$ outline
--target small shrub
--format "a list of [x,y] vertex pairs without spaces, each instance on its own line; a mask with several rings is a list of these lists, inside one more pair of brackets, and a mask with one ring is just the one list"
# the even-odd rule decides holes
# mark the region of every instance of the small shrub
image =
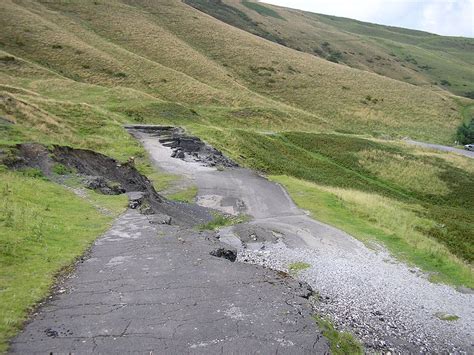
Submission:
[[126,78],[127,76],[127,74],[123,72],[117,72],[113,74],[115,77],[120,78]]
[[57,44],[53,44],[52,47],[54,49],[61,49],[64,47],[61,45]]
[[52,169],[53,173],[54,173],[58,175],[67,175],[73,173],[72,169],[69,168],[61,164],[58,163],[54,165]]
[[451,86],[451,83],[447,80],[444,79],[440,81],[440,84],[443,86]]
[[474,99],[474,91],[467,91],[469,92],[465,92],[464,95],[466,97],[472,99]]
[[45,177],[40,169],[34,168],[23,168],[18,171],[24,175],[24,176],[32,178],[36,178],[45,179]]
[[319,48],[314,48],[313,51],[316,55],[321,56],[325,55],[324,54],[324,52]]
[[462,124],[458,127],[456,137],[458,141],[462,144],[469,144],[474,142],[474,119],[470,119],[472,120],[467,124],[465,123]]
[[5,56],[0,57],[0,61],[3,62],[12,62],[16,61],[16,58],[12,56],[7,55]]

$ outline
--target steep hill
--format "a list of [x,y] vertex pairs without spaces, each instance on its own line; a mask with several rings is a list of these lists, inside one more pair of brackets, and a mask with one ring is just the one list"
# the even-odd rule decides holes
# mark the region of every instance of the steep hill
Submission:
[[275,6],[254,1],[227,0],[221,1],[199,0],[184,0],[190,5],[232,25],[282,45],[335,62],[343,63],[351,67],[372,72],[416,85],[447,90],[461,96],[474,97],[474,39],[470,38],[440,36],[425,32],[362,22],[350,19],[318,14]]
[[[261,129],[282,130],[292,127],[308,130],[335,130],[360,134],[402,136],[438,142],[452,142],[454,133],[461,120],[459,101],[446,92],[428,90],[375,74],[338,64],[267,41],[221,22],[183,3],[175,1],[106,1],[84,2],[14,1],[8,0],[1,3],[1,17],[2,83],[29,90],[48,99],[65,100],[104,106],[133,117],[168,116],[158,107],[168,107],[170,102],[190,106],[208,120],[217,120],[219,126],[233,126],[248,127],[249,123],[257,123]],[[103,92],[116,97],[113,103],[103,99]],[[26,69],[27,65],[43,73],[37,76]],[[129,95],[143,97],[130,104]]]

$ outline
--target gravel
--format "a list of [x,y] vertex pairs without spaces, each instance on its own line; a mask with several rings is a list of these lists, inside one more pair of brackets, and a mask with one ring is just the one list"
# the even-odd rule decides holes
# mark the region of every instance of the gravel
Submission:
[[[409,268],[405,265],[397,262],[384,250],[366,255],[359,253],[350,259],[335,255],[329,255],[324,251],[312,250],[304,248],[288,248],[281,242],[273,244],[266,244],[263,251],[246,248],[239,251],[238,260],[249,263],[287,272],[290,264],[296,262],[306,262],[312,266],[294,276],[308,283],[316,291],[315,308],[318,313],[331,319],[338,329],[349,331],[362,341],[368,351],[387,351],[399,353],[473,353],[473,295],[462,294],[447,286],[429,283],[418,270]],[[454,321],[443,320],[437,315],[441,313],[460,317]]]

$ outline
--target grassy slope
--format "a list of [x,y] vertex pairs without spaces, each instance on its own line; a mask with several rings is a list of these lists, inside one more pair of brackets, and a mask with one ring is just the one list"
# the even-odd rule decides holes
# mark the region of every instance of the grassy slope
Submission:
[[[9,15],[0,17],[1,25],[5,30],[0,35],[3,50],[11,54],[34,62],[59,74],[55,79],[17,81],[17,77],[3,76],[2,81],[10,85],[19,86],[58,100],[67,98],[102,106],[120,113],[128,113],[131,118],[160,116],[160,107],[167,105],[167,101],[193,106],[197,113],[201,109],[207,120],[217,120],[216,124],[248,126],[248,120],[257,121],[262,129],[340,130],[377,135],[410,136],[418,139],[451,143],[454,130],[461,120],[457,104],[449,95],[430,91],[362,71],[339,65],[265,41],[215,20],[184,4],[173,1],[134,1],[127,5],[120,1],[98,2],[98,6],[88,2],[42,3],[21,2],[21,6],[8,0],[0,4],[2,12]],[[120,86],[113,102],[98,102],[99,92]],[[65,78],[88,84],[100,84],[101,88],[75,84],[69,89]],[[133,95],[144,99],[129,104]],[[253,108],[241,114],[228,111]],[[14,65],[5,61],[1,64],[6,67]],[[123,92],[128,100],[120,101]],[[273,119],[263,117],[265,113]]]
[[100,213],[86,201],[57,185],[39,178],[29,177],[3,171],[0,175],[0,191],[3,197],[0,207],[0,352],[5,351],[8,338],[14,335],[26,318],[28,310],[48,294],[54,277],[59,270],[66,267],[92,243],[95,238],[107,228],[112,220],[126,206],[126,198],[120,196],[96,198],[96,202],[100,205],[109,208],[111,215],[104,215]]
[[[349,19],[317,14],[264,4],[253,1],[225,0],[224,2],[228,7],[228,12],[206,0],[186,0],[186,2],[224,21],[240,28],[291,48],[334,61],[347,64],[352,67],[373,72],[392,78],[421,86],[445,89],[459,95],[474,91],[474,40],[467,38],[444,37],[424,32],[361,22]],[[449,83],[441,84],[446,79]]]

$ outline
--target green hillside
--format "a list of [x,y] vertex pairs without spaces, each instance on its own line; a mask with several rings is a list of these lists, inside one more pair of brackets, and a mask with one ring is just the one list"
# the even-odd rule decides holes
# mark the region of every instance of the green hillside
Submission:
[[[208,110],[223,118],[218,124],[247,127],[249,120],[259,123],[259,128],[276,130],[294,128],[309,130],[333,130],[378,136],[385,135],[448,143],[453,141],[455,130],[461,119],[458,100],[445,92],[433,91],[334,63],[266,41],[213,19],[183,3],[172,1],[99,1],[94,2],[72,1],[67,2],[5,1],[0,4],[2,12],[0,41],[2,53],[2,84],[29,90],[48,99],[75,101],[103,107],[136,118],[146,111],[146,116],[160,116],[158,106],[180,103],[208,116]],[[98,94],[101,90],[117,98],[111,101]],[[244,116],[230,112],[246,108]],[[37,77],[27,65],[43,73]],[[129,104],[129,97],[143,97]]]
[[[462,122],[467,128],[474,113],[474,100],[454,95],[474,90],[472,39],[450,38],[269,6],[250,1],[158,0],[97,0],[93,1],[5,0],[0,2],[0,187],[8,199],[0,208],[0,268],[9,272],[0,276],[0,291],[9,298],[0,307],[3,321],[0,325],[0,349],[26,318],[27,310],[47,293],[55,272],[76,257],[108,224],[112,218],[98,215],[89,201],[72,195],[70,191],[30,171],[10,172],[4,165],[14,144],[28,142],[65,145],[91,149],[124,161],[133,155],[140,171],[155,179],[155,186],[165,186],[171,179],[152,171],[143,148],[122,128],[125,123],[171,124],[184,127],[225,152],[244,166],[259,170],[285,185],[295,201],[319,219],[343,229],[365,242],[383,242],[397,257],[431,272],[432,280],[473,287],[472,254],[474,217],[470,212],[474,194],[474,164],[469,158],[408,146],[399,141],[403,137],[451,145]],[[28,237],[42,225],[53,227],[58,223],[49,205],[63,198],[70,201],[64,210],[65,215],[81,209],[73,218],[78,242],[70,246],[59,232],[52,239],[67,257],[47,265],[44,275],[17,273],[28,259],[48,263],[38,256],[50,240],[45,236],[43,245]],[[88,230],[83,228],[81,213],[86,217],[96,214]],[[18,293],[2,291],[13,284],[20,287]],[[448,80],[451,86],[431,83]],[[27,214],[29,223],[18,229]],[[108,203],[123,206],[123,200]]]
[[446,90],[461,96],[474,98],[474,38],[446,37],[419,31],[362,22],[350,19],[324,15],[279,7],[254,1],[226,0],[222,1],[200,0],[185,0],[186,3],[219,19],[244,30],[285,46],[352,67],[372,72],[412,84],[437,89]]

